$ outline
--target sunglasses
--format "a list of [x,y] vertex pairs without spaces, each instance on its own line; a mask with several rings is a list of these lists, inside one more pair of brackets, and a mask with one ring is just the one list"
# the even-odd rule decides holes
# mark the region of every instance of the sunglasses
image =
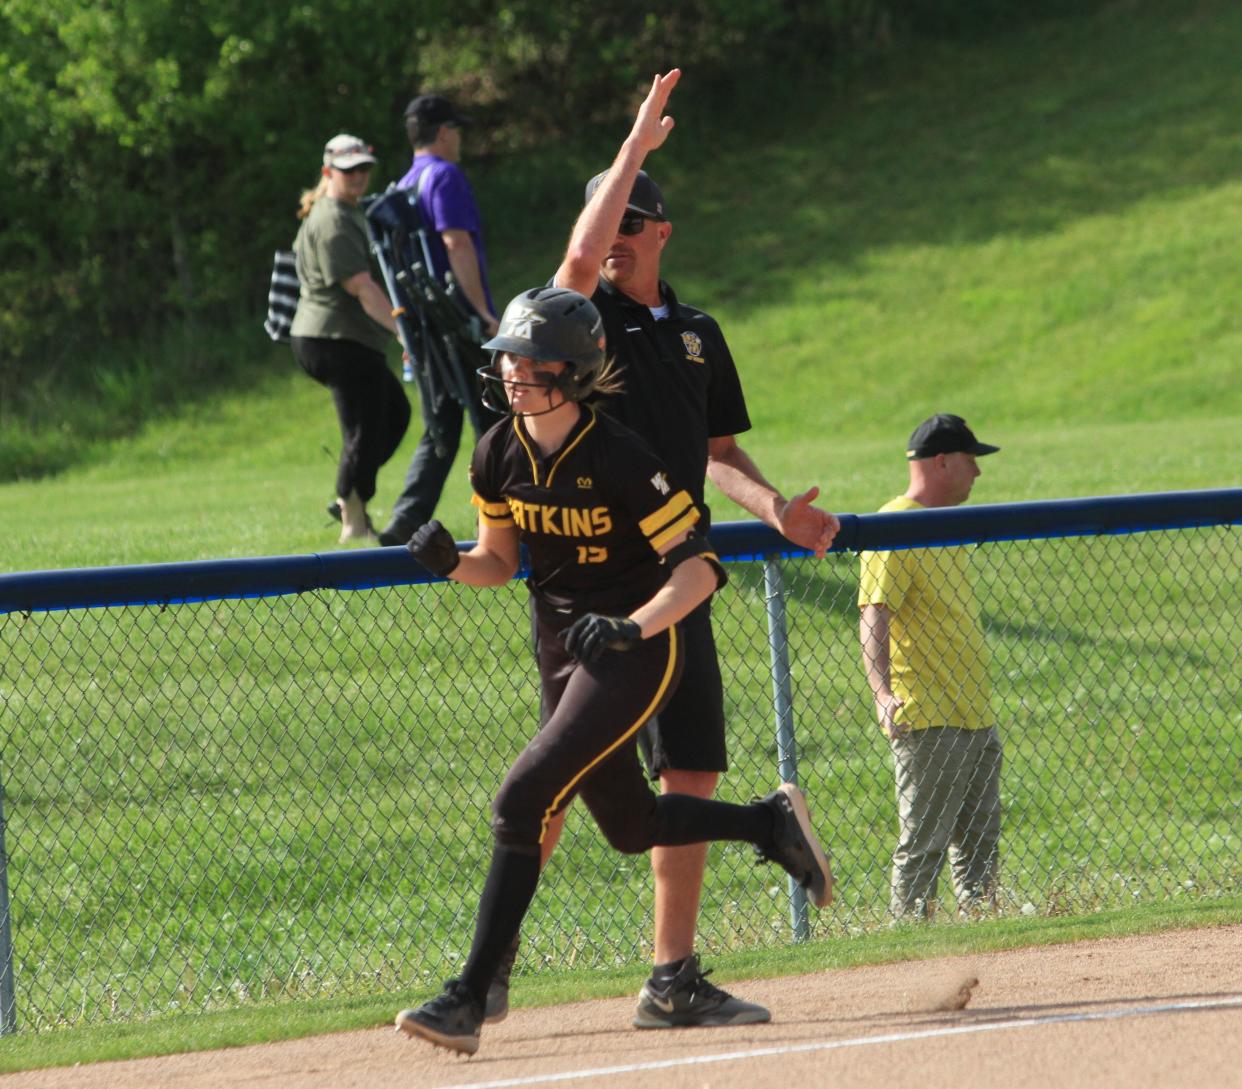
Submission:
[[340,173],[348,175],[354,175],[363,172],[370,172],[372,168],[372,164],[363,163],[347,168],[336,168]]
[[626,214],[621,220],[618,229],[618,233],[627,236],[633,236],[641,234],[649,217],[638,214]]

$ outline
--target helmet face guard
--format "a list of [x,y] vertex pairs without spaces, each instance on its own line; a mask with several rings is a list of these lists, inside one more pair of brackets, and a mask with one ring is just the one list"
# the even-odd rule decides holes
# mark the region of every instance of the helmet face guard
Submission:
[[[587,398],[593,390],[605,361],[603,323],[596,307],[584,296],[569,289],[546,287],[529,290],[515,297],[506,308],[496,335],[481,347],[492,352],[492,364],[476,371],[483,381],[483,402],[491,410],[513,415],[504,387],[537,388],[546,391],[550,407],[538,412],[522,412],[521,415],[542,415],[560,406],[551,404],[553,392],[560,391],[565,401],[579,402]],[[498,357],[503,354],[544,362],[564,362],[566,369],[550,381],[518,382],[501,380]]]
[[[503,415],[537,416],[553,411],[567,401],[580,399],[572,395],[572,365],[559,375],[536,375],[539,380],[527,382],[501,377],[499,357],[506,353],[494,352],[492,363],[475,371],[482,383],[482,403],[491,411]],[[549,407],[536,411],[525,410],[518,412],[512,408],[507,391],[519,387],[524,389],[543,391],[546,395]],[[552,400],[553,392],[562,392],[562,398],[554,404]]]

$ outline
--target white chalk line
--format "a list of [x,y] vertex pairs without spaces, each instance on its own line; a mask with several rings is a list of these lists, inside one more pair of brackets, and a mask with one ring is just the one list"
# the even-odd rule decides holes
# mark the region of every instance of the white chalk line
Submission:
[[830,1041],[782,1046],[588,1069],[442,1086],[437,1089],[499,1089],[555,1083],[593,1077],[607,1077],[642,1072],[796,1054],[1026,1028],[1062,1023],[1116,1020],[1134,1017],[1234,1007],[1242,1007],[1242,996],[1228,998],[1082,1013],[1070,1013],[908,1032],[892,1033]]

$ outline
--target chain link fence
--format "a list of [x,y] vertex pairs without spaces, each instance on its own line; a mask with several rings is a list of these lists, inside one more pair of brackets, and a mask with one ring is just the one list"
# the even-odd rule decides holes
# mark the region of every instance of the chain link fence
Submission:
[[[169,565],[163,597],[133,591],[136,569],[73,573],[71,588],[55,575],[0,577],[0,614],[3,808],[8,910],[0,902],[0,928],[11,930],[10,972],[0,993],[6,1027],[29,1030],[281,999],[394,991],[429,993],[465,959],[490,846],[489,802],[505,771],[531,734],[539,713],[524,587],[480,591],[442,583],[397,585],[410,561],[396,549],[313,559],[359,589],[309,588],[274,561],[231,569],[219,586],[193,565]],[[1116,535],[1051,537],[1036,503],[996,509],[973,531],[950,511],[888,516],[852,518],[841,543],[859,548],[1040,535],[967,546],[992,660],[994,702],[1005,747],[999,912],[1074,915],[1137,902],[1235,893],[1242,883],[1242,536],[1230,523]],[[801,917],[778,870],[756,866],[749,846],[713,845],[699,931],[701,953],[853,934],[887,925],[889,873],[897,828],[892,762],[863,670],[858,634],[858,555],[759,559],[782,545],[763,527],[744,527],[738,545],[719,540],[732,580],[714,605],[733,760],[718,796],[741,801],[767,792],[795,765],[840,882],[832,909]],[[515,981],[542,965],[594,967],[637,963],[651,956],[651,883],[647,858],[613,854],[577,805],[526,922]],[[1175,522],[1242,521],[1242,491],[1226,492],[1227,509]],[[66,608],[105,600],[168,601],[198,595],[211,600]],[[793,731],[778,748],[778,724]]]

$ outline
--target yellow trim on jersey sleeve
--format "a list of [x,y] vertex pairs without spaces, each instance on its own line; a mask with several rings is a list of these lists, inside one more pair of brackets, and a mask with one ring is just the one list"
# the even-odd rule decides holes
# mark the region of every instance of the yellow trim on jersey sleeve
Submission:
[[698,512],[689,494],[683,490],[678,492],[662,507],[639,521],[639,530],[650,540],[669,523],[682,517],[689,506],[697,521]]
[[728,583],[728,575],[717,554],[711,551],[707,551],[700,554],[701,558],[709,563],[715,572],[717,579],[717,590],[722,588]]
[[508,503],[503,501],[493,502],[486,501],[476,493],[471,496],[471,504],[478,508],[481,521],[491,526],[501,526],[513,524],[513,516]]
[[539,841],[542,845],[550,821],[567,796],[581,781],[590,772],[636,734],[656,710],[674,680],[678,655],[678,629],[674,626],[668,629],[669,645],[666,666],[657,690],[649,704],[632,724],[610,745],[573,776],[557,794],[542,818]]
[[694,528],[698,521],[699,515],[698,509],[692,506],[681,518],[650,539],[651,546],[658,552],[671,541],[680,535]]

